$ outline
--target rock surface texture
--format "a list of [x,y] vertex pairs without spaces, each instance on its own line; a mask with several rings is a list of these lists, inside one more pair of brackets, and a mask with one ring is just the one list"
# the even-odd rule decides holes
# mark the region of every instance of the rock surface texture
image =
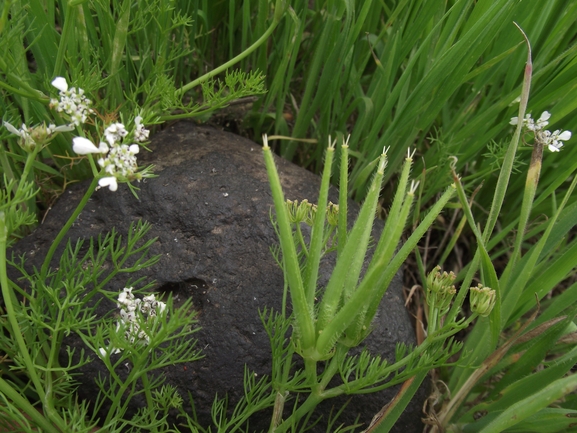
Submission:
[[[221,397],[228,393],[231,408],[243,393],[243,371],[245,364],[260,376],[270,372],[270,345],[258,313],[258,309],[269,308],[280,309],[284,277],[268,249],[278,242],[269,217],[272,200],[260,146],[244,138],[189,122],[179,122],[154,136],[151,145],[152,153],[140,151],[139,165],[153,163],[158,177],[139,184],[137,200],[123,184],[116,193],[105,189],[97,191],[70,231],[69,236],[72,240],[108,233],[114,226],[120,234],[126,234],[131,221],[142,219],[152,224],[151,237],[159,237],[150,252],[162,256],[157,264],[143,271],[142,275],[158,282],[154,292],[172,291],[175,297],[192,297],[201,330],[194,335],[205,358],[187,365],[176,365],[163,371],[168,382],[178,387],[185,400],[189,391],[193,396],[198,417],[207,426],[210,420],[210,408],[216,393]],[[396,277],[387,293],[374,324],[374,331],[363,343],[374,353],[393,361],[396,341],[414,344],[414,332],[403,304],[401,281]],[[86,186],[81,184],[67,190],[38,229],[14,248],[17,253],[26,252],[32,265],[42,257],[82,196]],[[316,202],[320,181],[318,177],[286,161],[276,158],[286,198]],[[358,415],[365,428],[372,418],[395,394],[397,387],[374,394],[353,396],[340,422],[351,424]],[[94,378],[105,371],[97,359],[82,368],[78,393],[82,399],[94,399],[96,392]],[[396,432],[417,432],[422,430],[421,419],[422,391],[408,408],[395,427]],[[264,414],[261,420],[255,419],[251,426],[254,431],[267,428],[270,414]],[[333,259],[324,262],[319,285],[327,281]],[[109,284],[108,290],[121,291],[127,281],[117,278]],[[108,301],[98,307],[102,313],[115,310],[116,306]],[[349,218],[353,221],[359,207],[351,203]],[[333,400],[321,406],[325,414],[330,411]],[[81,345],[80,341],[70,337],[64,344]],[[331,190],[332,202],[338,202],[337,191]],[[311,431],[326,431],[319,425]],[[378,222],[375,237],[383,226]],[[348,399],[338,399],[340,405]]]

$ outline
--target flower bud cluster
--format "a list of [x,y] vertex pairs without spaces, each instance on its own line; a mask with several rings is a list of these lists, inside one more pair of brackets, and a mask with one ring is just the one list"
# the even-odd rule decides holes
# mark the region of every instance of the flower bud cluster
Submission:
[[470,302],[471,310],[475,313],[482,317],[487,317],[491,312],[495,304],[496,300],[496,291],[487,287],[483,287],[483,284],[478,284],[478,287],[470,287]]
[[429,274],[427,277],[426,297],[427,303],[432,310],[434,308],[439,310],[439,316],[445,315],[449,309],[453,298],[456,293],[456,289],[453,284],[457,276],[452,272],[448,273],[444,271],[441,275],[440,269],[441,270],[440,266],[436,266]]
[[334,227],[338,225],[338,219],[339,205],[331,202],[329,202],[327,206],[326,215],[328,224]]
[[62,77],[56,77],[51,84],[59,90],[60,99],[58,100],[53,98],[50,102],[50,107],[54,109],[58,112],[67,114],[70,118],[71,124],[78,126],[82,123],[86,122],[88,115],[94,112],[90,107],[93,102],[84,95],[84,90],[80,88],[77,89],[74,87],[69,88],[66,79]]
[[289,219],[291,223],[299,223],[304,222],[312,226],[312,222],[314,219],[314,214],[311,219],[311,213],[316,211],[316,206],[312,204],[306,199],[305,199],[300,202],[297,200],[292,201],[287,199],[286,203],[289,215]]
[[[526,115],[522,122],[523,127],[528,130],[533,132],[536,140],[543,144],[545,146],[552,152],[558,152],[564,144],[563,141],[568,141],[572,135],[570,131],[566,131],[556,130],[552,132],[543,129],[548,125],[551,114],[545,110],[541,115],[539,119],[535,121],[530,114]],[[518,125],[519,121],[518,117],[512,117],[510,123],[512,125]]]

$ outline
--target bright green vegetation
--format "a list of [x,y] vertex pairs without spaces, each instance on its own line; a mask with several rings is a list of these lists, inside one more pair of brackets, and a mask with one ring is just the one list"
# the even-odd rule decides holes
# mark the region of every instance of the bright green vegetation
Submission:
[[[271,149],[322,175],[325,189],[330,181],[341,186],[340,214],[319,199],[310,240],[304,240],[283,199],[268,147],[264,147],[275,203],[280,246],[276,256],[286,275],[295,316],[285,318],[285,312],[260,312],[272,342],[276,370],[258,382],[246,372],[247,395],[234,412],[226,414],[226,399],[214,402],[216,432],[241,430],[248,415],[260,409],[275,407],[270,431],[300,431],[317,402],[332,395],[326,384],[337,371],[357,375],[349,393],[404,382],[398,397],[370,432],[387,432],[433,367],[438,402],[428,413],[440,423],[429,431],[500,432],[569,432],[577,413],[577,380],[570,371],[577,361],[576,206],[577,147],[567,131],[577,131],[577,0],[522,1],[518,0],[324,0],[153,0],[5,0],[0,3],[0,114],[12,127],[0,127],[2,185],[0,208],[0,282],[2,289],[0,332],[0,362],[0,424],[20,423],[16,431],[88,431],[95,424],[114,432],[126,428],[167,431],[163,420],[169,408],[191,405],[160,383],[149,384],[147,373],[171,360],[151,356],[162,341],[159,337],[131,352],[125,344],[121,358],[142,367],[127,380],[113,377],[108,385],[114,411],[98,423],[73,396],[72,369],[57,363],[62,334],[77,331],[94,353],[115,338],[116,322],[110,318],[96,323],[81,296],[86,282],[91,281],[91,295],[102,289],[97,263],[117,260],[116,272],[131,272],[123,267],[123,255],[136,254],[144,267],[155,262],[146,256],[146,225],[135,227],[134,236],[112,233],[93,246],[85,257],[71,244],[56,271],[47,265],[26,279],[41,291],[28,293],[6,275],[6,248],[33,227],[41,209],[72,181],[94,176],[92,191],[104,175],[95,157],[72,152],[73,136],[99,142],[111,122],[160,128],[165,121],[187,118],[210,122],[212,115],[235,103],[235,119],[244,134],[260,142],[262,134],[289,137]],[[399,348],[391,366],[365,353],[356,359],[347,357],[347,349],[360,343],[388,280],[408,257],[415,265],[409,270],[423,286],[426,339],[418,348]],[[42,124],[66,125],[67,117],[49,106],[57,93],[51,83],[59,75],[90,97],[94,111],[91,121],[50,134]],[[344,258],[319,301],[315,302],[316,268],[330,236],[335,236],[337,257]],[[195,331],[182,326],[187,306],[175,311],[168,300],[167,313],[154,320],[150,332],[179,341]],[[371,264],[365,277],[358,277],[376,208],[393,218],[375,247],[380,259]],[[136,383],[150,385],[146,408],[135,420],[123,420],[122,395]],[[365,204],[357,225],[348,233],[342,211],[348,196]],[[528,114],[549,124],[533,130],[510,119]],[[196,359],[198,352],[179,351],[175,342],[173,362]],[[297,323],[296,346],[282,339],[293,323]],[[291,359],[301,356],[305,364],[303,372],[290,372]],[[457,277],[444,275],[442,284],[434,279],[437,264]],[[295,391],[309,393],[302,406],[293,406]],[[451,338],[472,322],[463,343]],[[190,418],[186,421],[191,430],[208,431]],[[100,358],[114,369],[111,353]],[[340,145],[325,149],[330,136]],[[70,305],[70,317],[57,306]],[[408,147],[417,152],[407,159]]]

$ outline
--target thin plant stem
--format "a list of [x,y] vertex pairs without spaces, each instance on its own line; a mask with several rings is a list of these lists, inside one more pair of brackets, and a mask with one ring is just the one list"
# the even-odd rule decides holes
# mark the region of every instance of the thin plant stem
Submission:
[[[150,409],[154,408],[154,402],[151,391],[147,373],[146,372],[142,374],[141,379],[144,391],[147,404],[149,408]],[[154,423],[155,419],[151,419],[151,424],[153,427],[153,431],[155,432],[159,431]]]
[[246,58],[268,39],[279,23],[284,13],[284,0],[277,0],[275,7],[276,8],[272,23],[262,36],[260,38],[244,51],[227,62],[185,85],[176,91],[177,95],[182,97],[186,92],[224,71],[230,67]]
[[7,234],[7,229],[5,216],[4,212],[0,212],[0,283],[6,311],[13,335],[17,343],[28,374],[41,401],[49,419],[61,427],[65,427],[65,423],[52,406],[52,397],[49,390],[43,386],[40,378],[37,373],[38,371],[32,359],[16,316],[15,307],[12,301],[16,301],[14,294],[10,289],[7,274],[6,262]]
[[53,255],[74,222],[82,211],[95,190],[99,179],[95,177],[88,188],[75,210],[66,223],[62,228],[51,245],[42,265],[40,274],[43,281],[44,279],[45,281],[48,271]]

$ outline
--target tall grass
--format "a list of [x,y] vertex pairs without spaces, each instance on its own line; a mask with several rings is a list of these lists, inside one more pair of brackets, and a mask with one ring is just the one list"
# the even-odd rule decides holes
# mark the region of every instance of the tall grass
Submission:
[[[535,141],[509,125],[509,119],[525,111],[537,118],[545,109],[553,114],[550,129],[577,130],[577,0],[535,2],[516,0],[317,0],[159,0],[140,2],[133,0],[5,0],[0,3],[0,115],[14,125],[49,123],[54,115],[48,107],[54,77],[63,76],[93,97],[100,124],[132,118],[142,111],[149,126],[185,116],[207,120],[212,112],[238,98],[260,94],[243,120],[246,133],[257,139],[264,133],[292,138],[275,149],[283,156],[320,173],[324,146],[300,143],[304,137],[325,144],[330,136],[349,136],[349,195],[363,201],[383,147],[389,147],[383,202],[389,203],[407,147],[417,147],[414,172],[421,182],[412,219],[416,225],[449,183],[455,183],[460,195],[450,219],[438,225],[443,241],[433,238],[436,255],[415,253],[416,270],[422,277],[438,263],[448,263],[461,233],[471,238],[470,257],[460,257],[455,268],[464,284],[450,317],[457,320],[467,287],[477,281],[493,287],[500,295],[490,319],[480,319],[468,337],[460,363],[439,372],[455,398],[438,414],[442,428],[458,425],[475,432],[511,427],[512,417],[531,417],[517,428],[555,418],[554,431],[566,428],[565,417],[577,414],[574,398],[566,397],[562,412],[549,412],[549,404],[576,387],[574,376],[564,377],[575,362],[574,323],[577,289],[573,281],[577,243],[574,238],[577,149],[570,141],[559,153],[544,155],[536,175]],[[87,167],[70,158],[70,135],[61,134],[44,149],[30,172],[21,170],[27,156],[14,137],[2,128],[0,162],[5,183],[36,180],[43,187],[45,203],[55,194],[47,190],[87,176]],[[483,410],[494,414],[477,424],[474,418]],[[528,58],[527,45],[514,23],[524,31],[533,51]],[[497,373],[503,378],[494,386],[489,380]],[[526,397],[534,394],[536,404],[529,407]],[[483,405],[474,400],[481,395],[489,400]],[[532,74],[524,73],[526,62],[532,66]],[[30,210],[36,204],[33,199],[25,203]],[[557,356],[557,362],[547,363],[548,356]]]
[[[458,155],[457,169],[467,172],[466,182],[484,177],[489,182],[476,199],[486,208],[496,173],[503,157],[506,137],[513,131],[504,121],[515,115],[517,109],[513,101],[520,95],[524,57],[522,38],[512,22],[517,22],[526,32],[534,47],[534,74],[529,112],[539,113],[547,108],[568,129],[577,124],[576,26],[577,2],[551,1],[539,8],[529,2],[505,0],[495,1],[435,1],[425,2],[404,0],[398,2],[294,1],[270,41],[248,58],[246,67],[263,71],[267,77],[267,94],[256,103],[247,123],[259,138],[261,131],[300,138],[316,138],[322,143],[334,132],[351,133],[351,154],[356,160],[352,169],[353,195],[359,199],[365,195],[370,172],[383,145],[391,146],[391,165],[398,167],[407,146],[417,144],[422,159],[416,170],[425,170],[428,176],[424,200],[429,199],[451,180],[443,174],[448,155]],[[211,38],[225,44],[235,40],[237,51],[249,44],[245,35],[259,34],[260,2],[242,2],[243,17],[252,16],[252,20],[229,20],[228,25],[216,26]],[[321,146],[305,146],[292,142],[280,149],[282,155],[320,172]],[[552,158],[543,169],[543,188],[555,182],[558,159]],[[516,206],[515,199],[523,187],[520,183],[510,187],[511,206]],[[230,1],[230,9],[241,10],[241,2]],[[576,149],[567,149],[567,159],[574,159]]]

